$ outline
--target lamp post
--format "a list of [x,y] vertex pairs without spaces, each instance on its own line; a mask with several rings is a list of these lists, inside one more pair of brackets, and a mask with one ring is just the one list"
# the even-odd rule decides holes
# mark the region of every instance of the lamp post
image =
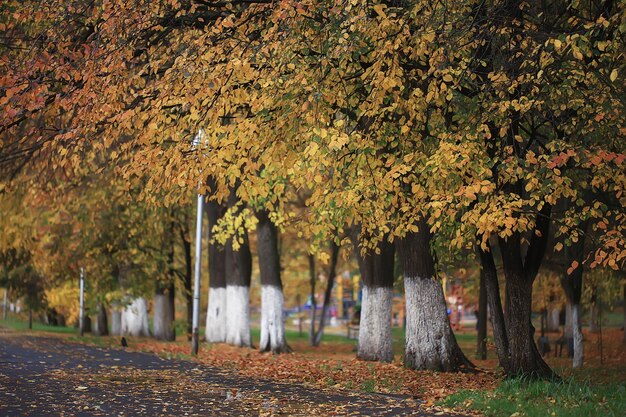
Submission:
[[[192,355],[197,355],[199,346],[199,320],[200,298],[201,261],[202,259],[202,227],[204,207],[204,197],[198,190],[197,199],[196,234],[195,243],[195,270],[194,279],[193,302],[192,327]],[[199,145],[204,133],[201,128],[193,141],[193,147],[195,148]],[[199,182],[199,188],[202,183],[201,179]]]
[[82,338],[84,331],[84,268],[80,267],[80,292],[79,321],[79,333]]

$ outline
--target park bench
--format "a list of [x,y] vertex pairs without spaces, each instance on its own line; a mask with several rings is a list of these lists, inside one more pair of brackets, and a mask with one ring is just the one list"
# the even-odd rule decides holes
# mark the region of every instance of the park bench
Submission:
[[347,326],[347,338],[355,340],[358,339],[359,333],[359,325],[355,325],[349,324]]

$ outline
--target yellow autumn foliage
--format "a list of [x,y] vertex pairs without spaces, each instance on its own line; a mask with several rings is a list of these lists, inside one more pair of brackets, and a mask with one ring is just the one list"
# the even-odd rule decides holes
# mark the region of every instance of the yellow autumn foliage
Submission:
[[79,290],[78,285],[74,282],[65,282],[65,283],[57,287],[46,290],[45,293],[49,308],[54,308],[58,313],[64,316],[68,325],[71,325],[78,321],[79,311]]

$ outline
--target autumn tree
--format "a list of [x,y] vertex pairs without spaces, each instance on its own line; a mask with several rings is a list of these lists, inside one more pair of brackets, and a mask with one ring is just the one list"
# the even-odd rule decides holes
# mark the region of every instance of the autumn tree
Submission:
[[[530,322],[531,290],[546,251],[549,228],[556,227],[558,236],[564,236],[568,246],[577,243],[579,226],[585,221],[607,227],[594,264],[616,265],[623,260],[623,211],[619,208],[600,204],[596,199],[586,200],[582,195],[595,189],[601,189],[618,200],[623,198],[623,179],[619,168],[623,162],[622,123],[624,112],[618,91],[624,87],[616,84],[623,28],[620,28],[622,12],[610,2],[599,4],[537,5],[508,1],[481,4],[472,9],[476,23],[470,34],[475,44],[466,52],[458,50],[445,62],[442,77],[454,90],[451,96],[457,107],[451,130],[441,132],[440,151],[432,158],[433,176],[444,179],[433,190],[448,191],[430,204],[458,222],[452,246],[476,240],[481,247],[481,263],[485,274],[499,360],[508,375],[522,374],[547,377],[554,375],[538,353],[533,337],[534,331]],[[492,247],[498,244],[506,281],[504,311],[501,302]],[[572,202],[562,222],[554,224],[553,207],[560,201]],[[452,32],[456,43],[469,32]],[[457,155],[454,160],[449,159],[450,152]]]
[[[568,247],[583,221],[602,230],[592,264],[620,268],[624,260],[623,91],[623,5],[591,2],[536,4],[506,0],[444,4],[419,1],[392,4],[354,0],[335,2],[248,1],[218,2],[173,1],[67,5],[51,0],[12,5],[17,23],[5,22],[7,30],[17,34],[4,54],[2,130],[17,161],[60,170],[92,169],[120,159],[115,172],[130,186],[140,187],[142,200],[153,205],[170,205],[181,200],[180,188],[195,191],[201,178],[211,177],[215,184],[202,183],[199,191],[220,204],[227,200],[234,187],[242,209],[234,219],[246,219],[248,231],[256,230],[265,305],[261,349],[285,350],[282,322],[282,283],[277,241],[281,230],[293,228],[314,245],[351,245],[344,237],[348,228],[360,230],[353,244],[360,258],[368,294],[389,293],[387,267],[393,246],[402,247],[409,310],[406,364],[450,371],[464,364],[449,327],[429,238],[446,238],[454,251],[479,246],[500,362],[508,375],[552,375],[536,350],[530,319],[532,284],[543,261],[550,227],[556,227]],[[389,360],[388,309],[382,308],[371,318],[381,326],[383,338],[369,349],[372,358]],[[287,193],[307,189],[306,211],[300,216],[291,215]],[[506,282],[504,315],[492,248],[498,245]],[[551,208],[564,199],[572,205],[557,226]],[[191,152],[188,143],[200,127],[207,131],[207,141]],[[603,198],[580,199],[581,191],[601,189]],[[438,336],[421,341],[419,331],[437,331]],[[363,338],[372,328],[364,323]],[[421,290],[434,296],[420,299]]]
[[[205,337],[208,342],[220,343],[226,341],[227,327],[227,316],[226,277],[226,253],[224,247],[217,242],[209,240],[208,253],[209,277],[208,302]],[[207,201],[206,206],[206,211],[208,219],[208,235],[210,240],[212,237],[212,230],[223,216],[226,209],[225,206],[214,201]]]

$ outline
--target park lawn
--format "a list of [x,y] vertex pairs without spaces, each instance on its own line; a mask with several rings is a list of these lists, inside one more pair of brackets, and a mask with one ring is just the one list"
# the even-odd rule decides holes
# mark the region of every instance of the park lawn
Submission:
[[[77,333],[78,330],[75,328],[60,326],[49,325],[42,323],[35,319],[34,318],[32,325],[32,331],[42,331],[46,332],[64,334],[68,334]],[[28,321],[18,316],[12,315],[14,314],[9,314],[6,319],[7,320],[0,321],[0,324],[18,331],[28,331]]]
[[521,379],[514,379],[502,381],[493,391],[481,390],[462,390],[447,397],[439,403],[448,407],[478,411],[488,416],[499,417],[541,417],[545,416],[566,417],[588,417],[592,416],[615,417],[623,417],[626,409],[626,385],[615,383],[602,383],[598,384],[588,381],[579,381],[572,376],[559,382],[541,381],[529,381]]
[[[605,329],[602,344],[595,335],[586,334],[586,366],[581,370],[571,370],[569,358],[548,357],[547,361],[564,379],[562,383],[512,380],[503,381],[498,371],[492,345],[489,351],[489,360],[474,360],[476,333],[466,330],[457,334],[457,340],[467,355],[484,371],[477,374],[467,373],[444,373],[407,370],[402,365],[402,347],[405,331],[401,328],[393,328],[395,359],[393,363],[375,363],[356,360],[354,349],[357,342],[339,334],[325,334],[321,346],[316,348],[308,346],[308,333],[289,328],[285,331],[288,343],[294,349],[294,354],[276,355],[259,352],[255,349],[237,348],[223,344],[202,344],[197,359],[189,356],[189,343],[184,335],[175,342],[161,342],[146,338],[129,338],[130,349],[155,353],[168,358],[193,359],[214,366],[231,369],[243,376],[267,378],[302,383],[323,388],[338,389],[349,389],[414,396],[425,401],[423,405],[437,410],[454,409],[492,416],[572,416],[583,415],[622,416],[626,405],[626,357],[621,343],[622,331],[615,329]],[[89,335],[79,338],[75,329],[42,325],[38,323],[34,331],[53,331],[58,335],[78,342],[113,347],[120,346],[118,337],[96,337]],[[28,324],[14,318],[5,324],[22,332]],[[252,329],[253,342],[258,346],[260,330]],[[602,357],[598,356],[601,345]]]

